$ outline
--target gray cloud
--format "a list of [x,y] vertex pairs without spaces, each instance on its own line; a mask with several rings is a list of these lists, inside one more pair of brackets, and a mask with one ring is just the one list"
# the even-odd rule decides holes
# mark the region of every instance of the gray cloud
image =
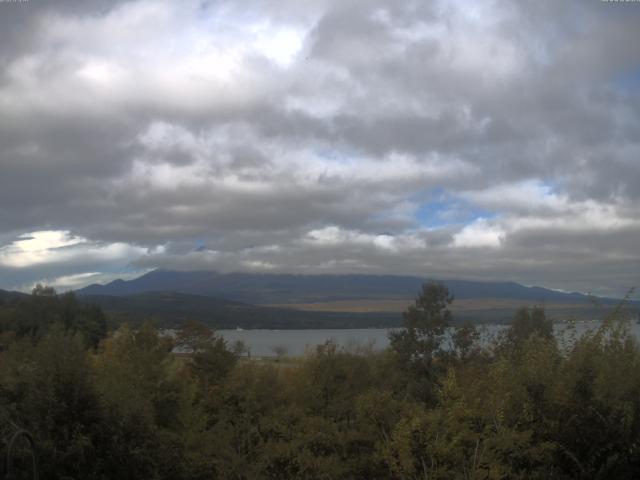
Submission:
[[[638,283],[640,168],[640,31],[636,28],[640,10],[635,4],[543,1],[534,3],[448,1],[432,2],[348,1],[278,2],[255,0],[240,6],[233,2],[141,0],[134,2],[36,2],[0,4],[0,273],[3,287],[21,287],[43,278],[67,286],[153,267],[320,272],[381,272],[516,280],[559,288],[619,293]],[[37,242],[22,249],[20,235],[43,231],[66,232],[83,240],[59,255],[59,237],[36,234]]]

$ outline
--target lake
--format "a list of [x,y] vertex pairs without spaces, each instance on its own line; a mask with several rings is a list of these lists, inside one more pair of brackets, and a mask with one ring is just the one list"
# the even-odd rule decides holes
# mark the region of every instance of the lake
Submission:
[[[353,349],[357,347],[370,346],[375,350],[382,350],[389,345],[388,333],[390,329],[333,329],[287,330],[218,330],[217,333],[223,336],[230,345],[241,339],[249,348],[252,356],[264,357],[276,355],[274,349],[281,346],[288,356],[302,356],[308,350],[331,339],[342,347]],[[505,325],[481,325],[480,328],[483,340],[487,342],[505,328]],[[590,322],[576,322],[576,332],[579,334],[596,328],[600,325],[600,321],[592,321]],[[555,331],[560,337],[565,336],[566,324],[554,324]],[[631,324],[631,329],[637,338],[640,338],[640,326],[635,322]]]

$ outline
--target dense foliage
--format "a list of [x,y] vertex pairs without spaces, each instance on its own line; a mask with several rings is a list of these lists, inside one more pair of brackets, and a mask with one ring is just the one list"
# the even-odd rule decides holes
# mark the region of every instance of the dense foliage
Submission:
[[[451,296],[443,285],[428,284],[405,314],[405,329],[392,337],[391,348],[378,354],[365,348],[346,350],[329,341],[301,360],[260,361],[241,357],[207,329],[188,322],[175,339],[162,337],[148,325],[135,330],[124,326],[106,336],[100,312],[78,304],[73,298],[41,289],[28,300],[0,307],[3,350],[0,354],[0,421],[6,419],[31,431],[38,443],[43,479],[439,479],[636,478],[640,471],[640,348],[618,313],[605,319],[599,328],[584,335],[572,334],[571,325],[560,341],[552,335],[551,324],[541,309],[523,308],[515,314],[513,326],[491,342],[482,341],[473,325],[449,329]],[[170,352],[177,342],[191,354],[179,356]]]

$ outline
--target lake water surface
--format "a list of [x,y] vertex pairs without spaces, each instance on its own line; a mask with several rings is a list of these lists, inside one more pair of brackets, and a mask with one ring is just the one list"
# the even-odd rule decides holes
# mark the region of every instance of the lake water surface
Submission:
[[[365,347],[369,346],[375,350],[382,350],[389,345],[388,333],[391,329],[373,329],[337,329],[293,330],[218,330],[217,333],[223,336],[231,346],[236,341],[241,340],[248,346],[252,356],[275,356],[275,348],[283,347],[286,356],[301,356],[310,349],[329,340],[333,340],[342,347],[353,349],[358,347]],[[488,342],[506,327],[502,325],[484,325],[479,327],[484,342]],[[600,321],[576,322],[576,333],[581,335],[584,331],[595,329],[600,325]],[[567,337],[565,324],[556,324],[554,328],[560,337]],[[640,339],[640,325],[634,322],[630,327],[635,336]]]

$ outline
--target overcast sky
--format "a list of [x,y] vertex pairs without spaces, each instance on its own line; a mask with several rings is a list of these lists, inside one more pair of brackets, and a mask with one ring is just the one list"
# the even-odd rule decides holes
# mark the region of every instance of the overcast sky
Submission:
[[533,2],[388,0],[44,1],[0,2],[0,289],[28,289],[39,280],[63,289],[137,275],[153,268],[200,269],[265,272],[415,274],[427,277],[509,280],[567,290],[621,295],[640,280],[640,3],[540,0]]

